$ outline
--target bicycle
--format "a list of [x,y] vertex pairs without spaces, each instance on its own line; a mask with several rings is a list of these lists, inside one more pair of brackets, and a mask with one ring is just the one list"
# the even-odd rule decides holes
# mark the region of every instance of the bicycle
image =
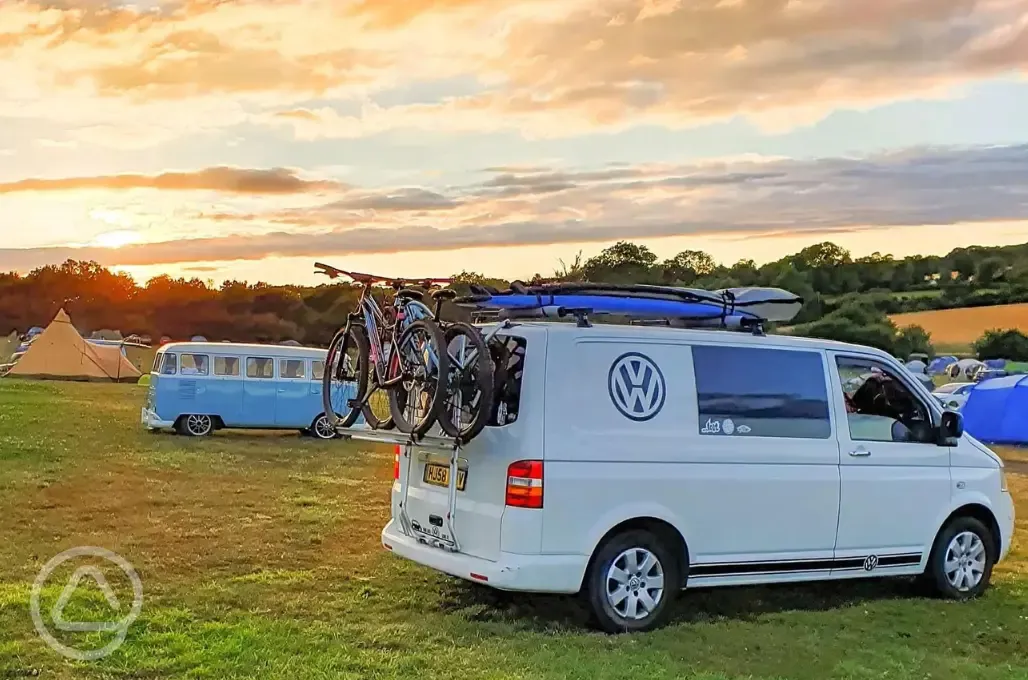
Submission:
[[[370,428],[389,429],[394,426],[406,434],[424,435],[435,423],[441,405],[440,376],[449,376],[449,359],[443,332],[435,321],[432,313],[422,301],[422,292],[403,287],[410,284],[431,288],[438,283],[449,283],[449,279],[415,279],[393,278],[342,270],[323,263],[315,263],[315,271],[332,279],[345,276],[364,286],[356,309],[348,315],[346,325],[336,333],[329,346],[323,382],[323,398],[326,415],[337,429],[351,427],[362,413]],[[356,383],[356,397],[348,401],[349,411],[344,417],[338,414],[332,401],[333,382]],[[372,286],[379,283],[386,283],[396,292],[389,310],[392,318],[388,318],[371,295]],[[390,416],[384,417],[374,412],[370,406],[371,397],[379,390],[387,390]]]

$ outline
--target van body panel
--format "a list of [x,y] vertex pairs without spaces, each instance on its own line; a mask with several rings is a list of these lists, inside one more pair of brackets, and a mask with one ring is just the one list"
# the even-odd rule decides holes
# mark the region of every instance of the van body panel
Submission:
[[[545,328],[525,328],[516,326],[503,334],[524,338],[527,348],[524,372],[521,382],[521,407],[516,421],[499,427],[489,427],[460,450],[459,468],[466,472],[466,488],[457,492],[453,524],[460,552],[483,560],[494,561],[499,559],[504,540],[507,470],[511,463],[521,460],[540,460],[544,458],[544,443],[542,423],[546,419],[544,387],[546,383],[547,334]],[[415,448],[410,464],[410,478],[407,485],[406,511],[416,533],[427,539],[451,541],[444,520],[449,508],[448,488],[429,483],[426,476],[426,465],[449,466],[449,455]],[[517,509],[508,536],[520,528],[535,532],[508,539],[514,552],[533,548],[538,554],[542,511]],[[393,485],[393,507],[399,509],[399,485]],[[541,516],[528,523],[522,515],[526,512]]]

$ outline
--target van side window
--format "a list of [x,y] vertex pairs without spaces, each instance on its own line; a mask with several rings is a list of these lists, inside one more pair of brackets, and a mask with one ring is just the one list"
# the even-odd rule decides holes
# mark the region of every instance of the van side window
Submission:
[[177,371],[177,356],[173,353],[168,352],[163,355],[163,362],[160,371],[162,375],[175,375]]
[[209,364],[208,357],[204,355],[194,354],[187,354],[183,353],[180,358],[180,375],[199,375],[204,376],[208,375],[209,369]]
[[846,411],[850,437],[854,441],[880,441],[884,442],[935,443],[936,438],[929,411],[923,402],[886,366],[871,360],[847,357],[837,357],[837,363]]
[[692,350],[697,390],[700,434],[817,439],[827,439],[832,435],[824,366],[821,353],[816,352],[740,347],[694,345]]
[[325,362],[320,360],[312,360],[312,380],[319,381],[323,381],[325,366]]
[[287,379],[303,379],[305,376],[305,361],[302,359],[280,359],[280,377]]
[[236,357],[230,357],[216,356],[214,359],[214,375],[219,376],[239,376],[239,359]]
[[251,357],[246,359],[246,376],[250,378],[267,379],[274,379],[274,360],[270,358],[257,358]]

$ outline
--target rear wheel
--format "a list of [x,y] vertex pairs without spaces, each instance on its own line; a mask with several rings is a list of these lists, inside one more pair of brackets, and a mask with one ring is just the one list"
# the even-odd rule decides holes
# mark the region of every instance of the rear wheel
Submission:
[[629,529],[612,537],[600,547],[587,575],[586,595],[597,623],[603,630],[612,633],[647,631],[662,625],[668,614],[670,605],[677,595],[681,581],[678,571],[678,560],[659,535],[644,529]]
[[392,352],[388,379],[403,375],[403,380],[389,391],[390,407],[395,425],[401,432],[424,435],[435,423],[444,393],[440,380],[449,375],[449,362],[443,333],[434,322],[424,319],[413,322],[401,333]]
[[490,350],[480,332],[474,327],[465,323],[455,323],[446,327],[444,338],[450,365],[447,384],[438,417],[440,428],[449,436],[458,438],[463,442],[469,441],[482,431],[491,417],[495,395],[493,386],[494,366]]
[[320,414],[315,420],[309,430],[310,435],[318,439],[327,440],[334,439],[337,435],[335,427],[332,423],[327,414]]
[[324,412],[334,428],[344,428],[352,426],[361,414],[361,409],[349,406],[349,400],[358,398],[364,394],[367,388],[369,372],[368,365],[369,345],[365,331],[362,327],[348,323],[346,327],[338,332],[329,346],[323,378],[322,392]]

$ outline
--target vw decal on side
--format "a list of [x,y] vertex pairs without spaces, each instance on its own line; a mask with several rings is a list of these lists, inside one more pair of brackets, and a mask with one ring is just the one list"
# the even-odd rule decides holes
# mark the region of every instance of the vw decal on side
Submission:
[[865,571],[873,571],[878,565],[878,559],[877,555],[871,555],[866,557],[864,561],[863,567]]
[[608,388],[611,401],[620,413],[631,420],[640,422],[649,420],[657,415],[663,407],[666,396],[666,387],[663,374],[650,358],[638,352],[629,352],[620,356],[613,362],[608,375]]

